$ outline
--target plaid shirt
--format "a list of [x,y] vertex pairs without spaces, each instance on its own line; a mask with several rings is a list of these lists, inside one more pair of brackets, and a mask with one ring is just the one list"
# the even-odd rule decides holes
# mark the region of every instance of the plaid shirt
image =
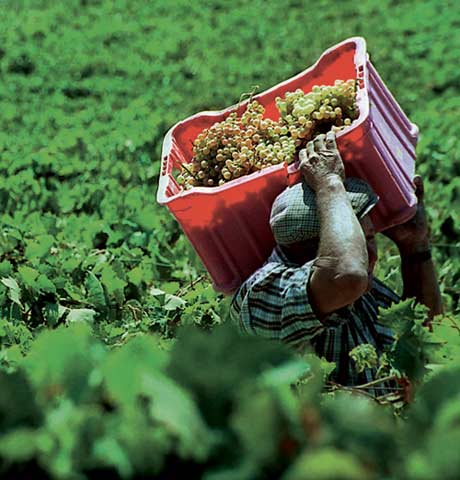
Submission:
[[[237,323],[244,332],[282,341],[300,350],[309,344],[319,356],[336,363],[336,368],[329,378],[337,383],[350,386],[366,383],[375,379],[375,369],[367,369],[358,374],[348,353],[356,346],[366,343],[373,345],[380,356],[385,346],[393,342],[392,331],[377,321],[379,307],[387,307],[393,302],[399,301],[399,297],[379,280],[374,280],[372,289],[352,304],[333,313],[322,323],[315,315],[310,304],[306,287],[312,270],[313,260],[301,266],[290,262],[277,246],[265,264],[243,283],[233,299],[230,311],[231,318]],[[382,395],[390,385],[380,385],[381,390],[376,389],[373,394]]]

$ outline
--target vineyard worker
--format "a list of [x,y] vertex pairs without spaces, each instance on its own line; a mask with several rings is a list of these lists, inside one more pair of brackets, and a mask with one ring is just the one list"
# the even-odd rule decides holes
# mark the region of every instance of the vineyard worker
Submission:
[[[300,168],[304,181],[283,191],[275,200],[271,212],[270,223],[277,245],[265,264],[243,283],[232,301],[231,316],[245,332],[283,341],[301,350],[308,344],[318,355],[337,364],[329,380],[349,386],[367,383],[375,378],[375,369],[367,369],[358,375],[348,352],[362,343],[372,344],[380,355],[384,346],[392,342],[392,331],[378,322],[378,309],[399,300],[398,296],[372,275],[377,258],[374,226],[368,213],[379,200],[368,184],[358,179],[344,179],[344,168],[333,133],[319,136],[300,152]],[[415,178],[418,209],[412,220],[384,232],[396,243],[400,253],[404,288],[403,297],[414,297],[429,308],[431,316],[441,313],[441,299],[433,263],[431,259],[428,229],[423,206],[423,185],[420,177]]]

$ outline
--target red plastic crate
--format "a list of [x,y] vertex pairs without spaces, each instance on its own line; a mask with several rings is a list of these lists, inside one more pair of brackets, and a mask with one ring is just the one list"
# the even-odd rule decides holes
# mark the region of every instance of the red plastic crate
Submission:
[[[269,225],[270,210],[273,200],[287,186],[300,181],[300,175],[294,165],[280,164],[232,181],[220,187],[196,187],[185,192],[173,178],[172,171],[180,168],[180,164],[190,162],[192,157],[192,142],[201,131],[222,120],[232,111],[242,112],[247,107],[245,102],[238,107],[234,105],[222,111],[202,112],[174,125],[166,135],[163,143],[162,162],[157,201],[168,208],[178,221],[212,278],[216,290],[230,294],[265,261],[275,244]],[[406,116],[378,75],[367,54],[365,39],[355,36],[327,50],[312,67],[254,97],[266,108],[265,116],[277,120],[279,116],[275,101],[276,97],[299,88],[307,92],[315,85],[332,85],[336,79],[358,78],[357,100],[360,114],[351,126],[338,133],[337,143],[345,165],[347,176],[356,176],[369,182],[380,197],[380,201],[371,214],[378,231],[405,221],[413,215],[417,204],[412,182],[415,168],[415,149],[419,130]]]

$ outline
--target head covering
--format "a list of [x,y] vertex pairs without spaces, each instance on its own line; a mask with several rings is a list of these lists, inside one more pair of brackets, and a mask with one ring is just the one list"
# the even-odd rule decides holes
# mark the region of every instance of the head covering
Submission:
[[[281,245],[288,245],[319,237],[320,229],[320,222],[317,210],[315,192],[303,181],[287,188],[276,198],[272,206],[270,218],[270,225],[276,242]],[[351,177],[344,180],[344,185],[353,209],[359,220],[364,216],[378,203],[378,197],[366,182],[356,178]]]

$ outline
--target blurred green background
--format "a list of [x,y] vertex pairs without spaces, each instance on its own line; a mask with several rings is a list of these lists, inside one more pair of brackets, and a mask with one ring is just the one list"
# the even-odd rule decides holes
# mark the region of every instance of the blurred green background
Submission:
[[[120,308],[128,298],[142,300],[147,285],[175,281],[167,293],[175,293],[184,281],[190,281],[203,270],[167,210],[156,205],[155,197],[162,139],[169,126],[199,110],[227,107],[257,84],[262,91],[312,65],[325,49],[346,38],[358,35],[365,37],[373,64],[408,115],[420,128],[417,169],[427,179],[427,197],[437,249],[436,257],[445,267],[440,274],[450,289],[459,269],[444,261],[458,250],[460,214],[450,207],[458,200],[459,142],[456,132],[460,101],[456,91],[460,78],[456,46],[460,43],[460,10],[453,1],[341,1],[210,1],[206,2],[76,1],[2,1],[0,13],[1,124],[0,133],[0,209],[4,226],[3,274],[16,274],[18,265],[27,265],[49,278],[63,300],[92,303],[81,288],[86,272],[94,266],[88,256],[95,249],[106,249],[114,258],[104,276],[108,304]],[[27,255],[29,242],[40,243],[42,256]],[[55,262],[45,268],[52,248]],[[457,292],[447,300],[457,306]],[[382,273],[396,279],[384,264]],[[49,286],[51,304],[55,300],[53,287]]]

